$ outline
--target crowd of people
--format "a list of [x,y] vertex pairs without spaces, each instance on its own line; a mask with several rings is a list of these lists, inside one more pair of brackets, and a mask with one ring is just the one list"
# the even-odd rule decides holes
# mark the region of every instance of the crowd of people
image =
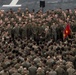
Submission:
[[[76,75],[76,34],[75,30],[76,24],[76,9],[72,10],[70,9],[62,10],[61,8],[54,10],[48,10],[48,11],[43,13],[42,10],[40,10],[37,12],[35,12],[35,10],[31,11],[31,13],[27,7],[23,12],[20,7],[17,11],[13,11],[11,8],[9,11],[0,10],[0,75]],[[67,37],[65,40],[63,37],[63,32],[67,24],[68,23],[69,23],[72,30],[70,37]]]

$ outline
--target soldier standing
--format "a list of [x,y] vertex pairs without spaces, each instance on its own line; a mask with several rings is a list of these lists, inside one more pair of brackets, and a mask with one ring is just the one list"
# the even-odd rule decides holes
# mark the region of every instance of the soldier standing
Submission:
[[55,42],[57,39],[57,34],[56,29],[58,25],[57,26],[54,22],[52,26],[51,25],[52,33],[52,37],[54,40]]
[[15,40],[16,31],[15,27],[12,27],[11,30],[11,37],[14,44],[14,45],[18,45],[17,44]]
[[62,42],[63,38],[63,28],[64,30],[63,25],[58,25],[57,28],[56,32],[57,30],[57,40],[61,40]]
[[19,31],[19,35],[22,40],[23,35],[22,37],[23,29],[20,25]]
[[11,30],[11,37],[13,41],[15,37],[15,27],[12,27]]

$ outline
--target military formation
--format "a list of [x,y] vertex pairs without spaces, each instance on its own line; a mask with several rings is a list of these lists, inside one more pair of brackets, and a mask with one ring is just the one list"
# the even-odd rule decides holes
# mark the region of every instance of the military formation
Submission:
[[[13,9],[9,9],[11,10],[5,12],[4,10],[0,10],[0,75],[76,75],[76,27],[76,9],[73,10],[73,11],[70,9],[62,10],[61,8],[54,10],[49,10],[44,13],[40,9],[38,12],[30,11],[27,7],[23,12],[20,7],[17,11],[13,11]],[[72,31],[70,37],[63,38],[63,32],[67,24],[68,23],[69,23]]]

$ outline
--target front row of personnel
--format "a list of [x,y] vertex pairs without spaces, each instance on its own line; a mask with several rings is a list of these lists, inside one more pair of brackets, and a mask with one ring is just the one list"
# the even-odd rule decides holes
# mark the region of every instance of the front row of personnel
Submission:
[[49,27],[48,25],[46,28],[45,28],[37,26],[38,27],[33,27],[29,26],[28,28],[28,26],[25,28],[21,27],[17,28],[13,27],[11,29],[11,38],[14,40],[16,38],[24,39],[25,38],[29,39],[32,38],[38,43],[40,41],[48,41],[49,39],[53,39],[55,41],[59,40],[63,41],[64,37],[63,36],[64,27],[62,26],[55,26],[53,23],[53,25]]

